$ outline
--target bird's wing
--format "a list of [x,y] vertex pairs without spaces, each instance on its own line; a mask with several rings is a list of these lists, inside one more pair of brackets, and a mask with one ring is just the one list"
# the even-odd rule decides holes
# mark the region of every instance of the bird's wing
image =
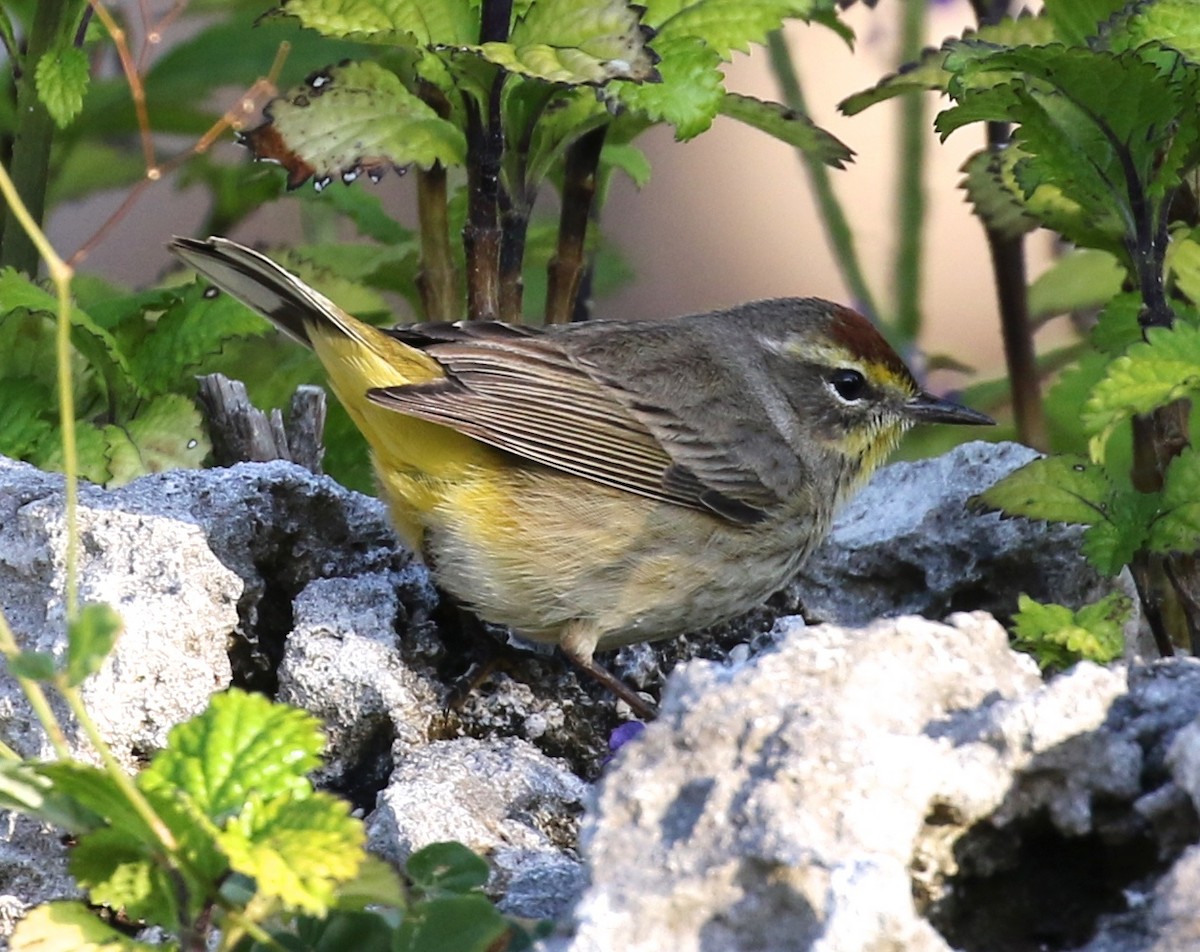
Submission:
[[613,390],[579,367],[559,343],[561,336],[539,333],[536,329],[478,322],[459,325],[433,325],[399,329],[393,332],[402,341],[425,351],[443,367],[446,378],[426,383],[371,390],[368,398],[383,407],[446,426],[528,460],[599,483],[661,501],[711,512],[732,522],[745,524],[759,521],[765,515],[760,509],[708,486],[674,457],[670,443],[661,442],[614,394]]

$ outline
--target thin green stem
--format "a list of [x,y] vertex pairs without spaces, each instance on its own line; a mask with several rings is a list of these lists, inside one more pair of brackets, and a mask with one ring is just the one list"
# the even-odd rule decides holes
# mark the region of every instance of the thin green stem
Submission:
[[[817,202],[826,238],[833,250],[836,264],[858,307],[871,317],[878,318],[879,313],[863,273],[860,260],[855,247],[853,234],[843,209],[833,189],[827,166],[817,158],[798,150],[798,155],[803,163]],[[786,42],[780,31],[773,31],[768,38],[770,63],[785,102],[797,114],[808,116],[804,94]]]
[[70,313],[71,309],[70,286],[73,270],[58,255],[38,226],[34,218],[21,199],[13,181],[0,165],[0,190],[9,208],[8,222],[19,226],[28,237],[32,246],[46,263],[51,278],[56,288],[57,302],[56,356],[65,481],[66,571],[64,598],[68,623],[76,617],[78,605],[77,563],[78,559],[78,530],[76,517],[78,489],[77,483],[78,463],[76,443],[74,403],[71,372]]
[[[921,319],[920,296],[925,214],[924,174],[927,132],[928,128],[926,98],[920,94],[901,97],[896,255],[893,272],[897,301],[895,328],[899,341],[906,344],[914,342],[920,331]],[[899,60],[903,64],[914,61],[920,56],[924,41],[927,4],[922,2],[907,2],[902,5],[903,10]]]
[[57,687],[92,746],[100,756],[105,769],[142,820],[154,834],[165,851],[174,860],[178,850],[178,844],[173,834],[152,807],[116,758],[88,712],[78,688],[67,684],[64,676],[60,675]]
[[[46,733],[59,759],[67,759],[71,756],[68,743],[59,723],[40,684],[35,681],[17,676],[17,682]],[[6,658],[11,659],[20,653],[20,648],[4,615],[0,612],[0,651]],[[8,753],[13,753],[7,748]]]

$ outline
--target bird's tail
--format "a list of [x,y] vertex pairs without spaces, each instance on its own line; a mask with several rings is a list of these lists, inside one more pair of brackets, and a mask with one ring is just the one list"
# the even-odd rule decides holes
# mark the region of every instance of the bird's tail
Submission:
[[169,249],[188,265],[234,297],[270,320],[290,336],[309,347],[314,346],[310,329],[314,325],[352,337],[359,337],[360,322],[346,314],[341,308],[262,254],[228,239],[217,237],[202,239],[175,237],[168,244]]

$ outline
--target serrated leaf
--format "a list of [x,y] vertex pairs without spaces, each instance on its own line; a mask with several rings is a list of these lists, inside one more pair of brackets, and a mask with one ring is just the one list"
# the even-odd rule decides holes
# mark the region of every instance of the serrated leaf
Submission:
[[853,158],[853,151],[832,135],[819,127],[807,117],[777,103],[764,101],[736,93],[726,93],[721,100],[720,113],[758,129],[836,168],[843,168]]
[[136,329],[143,334],[130,361],[131,372],[147,394],[195,393],[194,372],[222,350],[228,342],[236,338],[259,336],[271,329],[269,323],[230,296],[212,292],[206,281],[159,292],[166,309],[145,331],[140,325]]
[[623,0],[600,0],[582,5],[576,0],[538,0],[513,26],[507,41],[464,45],[457,48],[473,51],[511,72],[556,83],[577,84],[602,84],[617,78],[641,82],[658,78],[655,67],[658,57],[647,45],[649,31],[638,21],[641,9]]
[[265,107],[266,122],[242,136],[257,159],[279,163],[288,171],[288,189],[296,188],[313,177],[319,190],[336,177],[347,183],[365,173],[375,179],[388,169],[414,164],[428,170],[436,161],[448,166],[462,165],[466,154],[465,136],[457,126],[439,117],[432,107],[407,90],[395,74],[373,62],[349,62],[312,75],[304,85],[292,89]]
[[15,377],[0,377],[0,454],[13,459],[27,459],[29,454],[53,431],[53,424],[43,417],[55,406],[54,397],[45,381],[35,378],[19,376]]
[[439,896],[469,893],[483,886],[489,877],[489,867],[483,859],[461,843],[449,841],[430,844],[414,852],[406,864],[406,871],[414,887],[427,896]]
[[1101,352],[1111,355],[1118,355],[1123,353],[1132,345],[1143,339],[1139,316],[1143,308],[1143,302],[1141,296],[1135,292],[1118,293],[1111,298],[1098,315],[1097,322],[1090,334],[1090,342]]
[[1088,39],[1096,36],[1101,23],[1122,7],[1128,0],[1048,0],[1045,4],[1045,16],[1054,27],[1056,39],[1064,43],[1079,46],[1085,45]]
[[[112,478],[109,459],[110,445],[103,428],[84,420],[77,420],[75,432],[79,476],[97,485],[106,485]],[[42,469],[49,471],[61,472],[65,469],[60,429],[55,428],[31,451],[28,461]]]
[[653,123],[664,121],[674,126],[677,140],[687,140],[707,130],[718,112],[725,94],[720,66],[721,60],[718,52],[692,36],[658,36],[653,45],[662,58],[659,68],[662,82],[641,84],[618,80],[602,87],[605,98],[615,98],[623,107]]
[[1094,567],[1103,574],[1115,577],[1147,543],[1151,525],[1158,512],[1159,495],[1128,490],[1114,493],[1110,496],[1106,520],[1094,523],[1084,530],[1082,551]]
[[768,33],[782,26],[787,18],[811,19],[818,14],[833,11],[833,4],[811,0],[700,0],[680,5],[678,11],[664,18],[664,4],[651,4],[646,17],[661,34],[695,36],[715,50],[727,61],[734,52],[749,52],[751,44],[763,42]]
[[1200,63],[1200,24],[1194,0],[1155,0],[1147,2],[1116,4],[1119,11],[1101,26],[1098,39],[1105,47],[1117,52],[1128,49],[1135,49],[1149,42],[1159,42],[1178,51],[1194,63]]
[[179,394],[164,394],[143,405],[135,417],[122,425],[110,424],[104,428],[110,477],[107,486],[112,487],[123,485],[140,476],[180,468],[198,468],[211,449],[199,411],[191,400]]
[[440,897],[415,907],[403,921],[392,946],[398,952],[486,952],[508,931],[509,926],[487,899],[481,895]]
[[1104,468],[1080,457],[1061,455],[1036,459],[1007,475],[972,501],[973,506],[1015,516],[1066,523],[1091,524],[1105,520],[1113,485]]
[[[110,388],[134,388],[134,382],[127,358],[115,338],[86,312],[72,305],[68,312],[73,344],[103,377]],[[4,269],[0,274],[0,301],[6,309],[15,310],[22,308],[50,315],[57,315],[58,298],[13,269]]]
[[113,648],[123,627],[122,618],[107,604],[86,604],[79,611],[77,616],[68,625],[67,681],[72,686],[78,686],[85,678],[98,671]]
[[1016,188],[1012,173],[1012,166],[1019,154],[1016,150],[998,150],[984,149],[971,156],[960,170],[966,175],[959,185],[966,193],[975,213],[991,231],[1009,237],[1018,237],[1038,227],[1041,222],[1029,212],[1027,197]]
[[239,812],[252,794],[264,798],[288,795],[307,796],[312,787],[305,774],[317,765],[324,742],[317,720],[312,715],[237,689],[214,695],[206,712],[171,729],[166,748],[158,752],[137,780],[144,788],[178,787],[202,812],[218,825]]
[[402,45],[416,43],[423,45],[440,44],[455,45],[474,42],[478,38],[479,20],[477,12],[467,0],[439,0],[435,4],[424,0],[287,0],[277,14],[296,18],[303,25],[330,37],[343,37],[360,41],[390,45]]
[[1113,360],[1104,379],[1097,385],[1082,411],[1081,421],[1085,430],[1092,435],[1091,447],[1093,458],[1102,459],[1104,445],[1113,429],[1124,420],[1171,402],[1200,388],[1200,329],[1178,321],[1172,329],[1150,328],[1146,333],[1146,340],[1132,345],[1126,354]]
[[87,90],[90,77],[89,62],[85,51],[66,43],[61,43],[47,51],[37,62],[35,69],[35,80],[39,98],[58,127],[64,130],[82,110],[84,96]]
[[361,911],[371,906],[385,906],[402,910],[408,903],[407,892],[399,874],[389,863],[375,855],[367,853],[353,878],[345,882],[339,887],[334,902],[335,908],[345,911]]
[[[396,929],[390,920],[377,912],[347,911],[336,910],[321,918],[303,916],[296,919],[295,936],[304,952],[389,952],[393,952],[392,940]],[[262,946],[256,945],[249,952],[265,952]]]
[[1167,469],[1161,499],[1161,513],[1152,526],[1148,545],[1152,551],[1193,553],[1200,550],[1200,454],[1195,447],[1187,447],[1173,460]]
[[338,885],[355,877],[364,855],[365,834],[362,823],[349,815],[349,803],[319,791],[303,798],[287,795],[267,800],[254,792],[224,830],[218,836],[218,843],[235,870],[256,880],[258,895],[278,899],[286,908],[322,916],[334,901]]
[[122,910],[130,919],[145,920],[168,926],[177,921],[177,906],[175,890],[168,871],[153,860],[153,846],[134,839],[121,830],[106,828],[86,834],[71,851],[69,864],[71,873],[88,893],[91,903]]
[[1063,667],[1084,659],[1104,664],[1118,657],[1124,648],[1123,628],[1133,608],[1129,598],[1119,593],[1114,593],[1075,612],[1062,605],[1041,603],[1023,594],[1018,599],[1018,611],[1014,616],[1014,631],[1018,638],[1016,647],[1032,652],[1043,666]]
[[935,124],[943,137],[967,122],[1002,120],[1018,123],[1014,141],[1029,155],[1014,165],[1014,175],[1027,197],[1043,187],[1054,187],[1086,214],[1078,233],[1060,228],[1074,242],[1122,250],[1138,229],[1135,205],[1159,202],[1174,185],[1181,169],[1195,161],[1199,131],[1195,123],[1178,123],[1178,115],[1200,96],[1200,71],[1187,67],[1180,55],[1159,47],[1119,53],[1050,44],[1038,47],[1026,46],[981,56],[977,47],[953,46],[949,62],[957,56],[962,60],[948,88],[959,104],[939,115]]
[[29,911],[16,925],[9,946],[11,952],[61,952],[68,949],[74,952],[153,952],[164,947],[139,942],[128,937],[103,922],[82,903],[61,901],[40,905]]
[[[924,90],[946,92],[953,74],[946,66],[948,54],[954,45],[946,44],[941,47],[928,49],[923,52],[920,59],[902,67],[898,73],[887,76],[872,88],[852,95],[839,103],[838,108],[844,115],[854,115],[870,106],[907,92]],[[977,31],[967,31],[960,42],[969,41],[994,49],[1026,45],[1040,45],[1050,42],[1054,37],[1053,26],[1047,18],[1023,15],[1016,18],[1005,18],[995,25],[982,27]]]

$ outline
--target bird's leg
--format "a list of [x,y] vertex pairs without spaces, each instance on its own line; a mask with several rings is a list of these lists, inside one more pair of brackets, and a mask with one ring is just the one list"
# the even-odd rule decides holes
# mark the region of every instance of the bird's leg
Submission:
[[656,706],[644,698],[623,681],[595,661],[593,656],[598,636],[592,627],[583,623],[573,623],[568,625],[560,642],[560,647],[567,660],[578,670],[585,673],[627,704],[638,717],[647,721],[654,720],[658,713]]

